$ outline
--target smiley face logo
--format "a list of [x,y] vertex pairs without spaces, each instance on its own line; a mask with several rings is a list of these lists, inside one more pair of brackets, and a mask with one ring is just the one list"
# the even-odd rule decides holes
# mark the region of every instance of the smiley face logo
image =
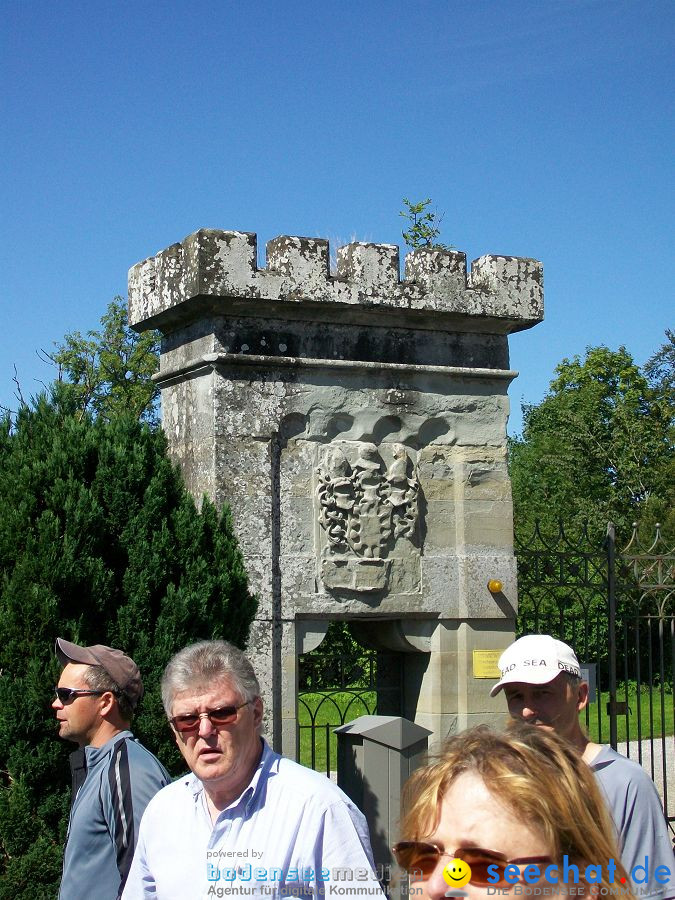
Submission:
[[456,888],[460,888],[466,885],[469,881],[471,877],[471,867],[463,860],[458,858],[454,858],[446,864],[443,870],[443,878],[450,887]]

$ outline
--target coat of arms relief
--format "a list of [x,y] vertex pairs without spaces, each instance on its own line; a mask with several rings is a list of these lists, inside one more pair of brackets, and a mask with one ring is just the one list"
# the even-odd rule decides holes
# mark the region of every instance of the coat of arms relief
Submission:
[[396,560],[405,560],[407,565],[418,563],[418,503],[419,483],[413,459],[402,444],[387,445],[388,464],[374,443],[342,443],[325,447],[317,473],[316,497],[318,509],[318,520],[322,530],[321,551],[321,578],[326,588],[365,593],[383,592],[390,588],[392,566]]

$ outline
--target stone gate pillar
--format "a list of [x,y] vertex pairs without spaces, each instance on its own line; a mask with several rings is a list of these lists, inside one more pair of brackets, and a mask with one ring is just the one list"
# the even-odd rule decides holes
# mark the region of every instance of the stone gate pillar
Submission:
[[[372,645],[405,652],[403,713],[439,736],[492,717],[502,707],[488,698],[489,682],[474,679],[472,651],[503,648],[512,639],[517,603],[510,486],[506,465],[507,386],[516,373],[509,369],[508,333],[533,326],[543,318],[542,267],[536,260],[488,255],[474,261],[468,276],[463,252],[422,249],[409,253],[401,281],[397,246],[354,243],[337,250],[337,275],[329,274],[329,247],[325,240],[283,236],[267,243],[266,268],[257,268],[256,234],[203,229],[129,270],[129,323],[138,330],[158,328],[163,334],[159,375],[163,422],[171,451],[196,499],[207,493],[218,505],[228,501],[259,607],[248,647],[263,685],[267,711],[266,728],[277,750],[296,756],[297,655],[318,646],[331,619],[352,619]],[[489,592],[490,580],[502,582],[501,591]]]

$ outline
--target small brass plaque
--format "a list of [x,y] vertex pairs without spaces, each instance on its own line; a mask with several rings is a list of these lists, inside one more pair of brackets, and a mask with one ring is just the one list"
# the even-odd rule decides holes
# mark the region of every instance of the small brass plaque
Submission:
[[504,650],[473,650],[473,677],[483,679],[498,679],[502,676],[497,665],[499,659]]

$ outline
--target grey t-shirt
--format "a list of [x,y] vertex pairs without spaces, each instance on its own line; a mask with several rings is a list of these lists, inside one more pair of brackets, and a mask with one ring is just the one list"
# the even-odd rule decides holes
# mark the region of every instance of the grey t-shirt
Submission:
[[170,776],[154,755],[134,739],[130,731],[126,730],[117,734],[101,747],[85,746],[86,774],[72,802],[59,896],[60,900],[114,900],[120,896],[132,861],[141,817],[150,799],[163,787],[171,782]]
[[[590,765],[606,795],[610,812],[617,828],[621,850],[621,861],[630,876],[635,866],[645,867],[645,857],[648,857],[649,881],[643,885],[631,878],[634,894],[639,897],[662,900],[675,897],[675,858],[660,800],[653,781],[639,764],[619,754],[605,744]],[[671,876],[666,878],[666,884],[660,884],[655,877],[657,866],[667,866]],[[637,873],[639,879],[646,877],[640,868]]]

